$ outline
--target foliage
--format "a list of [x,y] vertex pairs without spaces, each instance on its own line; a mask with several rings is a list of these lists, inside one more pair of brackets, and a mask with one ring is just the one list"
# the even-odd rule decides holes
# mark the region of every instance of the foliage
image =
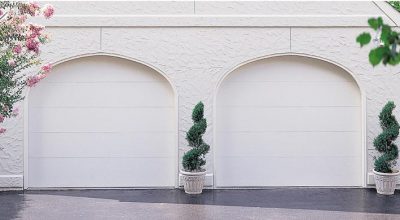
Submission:
[[388,3],[395,9],[400,12],[400,1],[389,1]]
[[382,155],[376,159],[374,164],[375,166],[375,170],[379,172],[385,173],[389,173],[393,172],[392,167],[396,164],[396,160],[398,157],[398,147],[393,143],[398,136],[400,127],[395,117],[392,113],[395,107],[396,107],[393,101],[389,101],[384,107],[381,112],[379,116],[380,121],[380,125],[383,130],[383,132],[375,138],[373,143],[375,147],[378,152],[382,153]]
[[[42,15],[46,18],[50,18],[54,14],[54,9],[51,5],[47,5],[42,8],[36,3],[32,2],[29,3],[25,2],[1,1],[0,4],[0,124],[6,119],[17,115],[18,110],[14,105],[23,99],[23,92],[26,87],[31,87],[44,78],[51,68],[50,64],[44,65],[37,74],[29,76],[23,71],[42,62],[39,58],[40,52],[40,46],[48,42],[48,36],[43,33],[45,27],[25,22],[28,18]],[[5,129],[0,127],[0,134],[5,132]]]
[[[382,62],[385,65],[389,64],[394,66],[400,63],[400,52],[398,48],[400,44],[399,33],[395,31],[388,25],[384,23],[382,17],[376,18],[370,18],[368,21],[369,26],[375,31],[375,36],[373,41],[376,47],[370,50],[369,57],[369,62],[374,66],[375,66]],[[362,32],[356,39],[356,40],[360,45],[362,47],[370,43],[372,38],[370,33],[366,32]]]
[[194,108],[192,114],[193,125],[186,134],[186,140],[188,141],[189,145],[192,149],[185,153],[183,157],[182,164],[185,171],[194,172],[192,171],[198,172],[203,170],[202,166],[206,165],[205,154],[209,153],[210,146],[203,141],[202,137],[206,131],[207,125],[206,119],[204,117],[204,106],[202,102],[199,102]]

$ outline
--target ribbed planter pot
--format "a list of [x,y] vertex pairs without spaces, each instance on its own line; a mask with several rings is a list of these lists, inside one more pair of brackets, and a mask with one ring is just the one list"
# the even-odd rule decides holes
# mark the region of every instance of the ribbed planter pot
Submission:
[[204,186],[204,184],[206,172],[191,172],[181,171],[182,177],[183,175],[184,189],[187,194],[201,194]]
[[378,194],[387,195],[393,195],[396,187],[397,181],[397,179],[400,173],[399,171],[397,171],[393,173],[383,173],[373,170],[376,187],[376,189]]

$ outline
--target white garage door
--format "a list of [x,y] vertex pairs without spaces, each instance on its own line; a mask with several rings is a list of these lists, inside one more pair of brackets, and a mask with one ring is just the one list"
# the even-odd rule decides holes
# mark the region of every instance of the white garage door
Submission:
[[167,80],[155,71],[141,64],[118,58],[103,56],[95,56],[68,61],[55,67],[51,74],[36,87],[32,89],[29,95],[29,122],[28,187],[143,187],[173,186],[175,182],[175,120],[173,91]]
[[362,143],[361,120],[361,96],[357,84],[347,72],[331,64],[309,58],[293,56],[284,56],[257,61],[241,67],[234,71],[222,82],[217,99],[217,131],[215,151],[216,169],[216,185],[222,187],[239,186],[362,186]]

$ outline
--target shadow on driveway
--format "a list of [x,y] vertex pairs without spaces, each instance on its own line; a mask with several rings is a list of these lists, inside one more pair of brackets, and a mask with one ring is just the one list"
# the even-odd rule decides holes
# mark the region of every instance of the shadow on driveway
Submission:
[[27,201],[25,196],[23,193],[16,191],[12,191],[10,192],[0,192],[0,219],[14,219],[18,217],[18,215],[19,211],[25,208],[26,201]]
[[55,190],[15,192],[0,192],[0,213],[6,210],[16,216],[18,212],[24,205],[26,195],[51,195],[77,197],[96,198],[117,200],[123,202],[158,203],[187,204],[197,204],[227,206],[274,208],[317,210],[352,212],[377,213],[388,214],[400,214],[400,194],[397,190],[395,196],[385,196],[377,195],[375,189],[341,188],[334,189],[320,188],[277,188],[273,189],[233,189],[204,190],[203,194],[199,195],[187,195],[181,189],[113,189],[103,190],[99,189],[87,190]]

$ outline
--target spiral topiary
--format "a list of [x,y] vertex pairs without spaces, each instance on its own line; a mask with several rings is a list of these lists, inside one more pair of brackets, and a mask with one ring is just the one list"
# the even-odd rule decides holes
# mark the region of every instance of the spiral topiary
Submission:
[[186,134],[186,139],[190,147],[193,147],[189,151],[184,154],[182,162],[182,165],[185,171],[194,172],[200,172],[205,170],[201,167],[206,164],[205,155],[209,152],[210,146],[203,141],[202,137],[206,130],[207,126],[207,122],[204,116],[204,104],[200,101],[194,108],[192,114],[193,125]]
[[374,146],[378,152],[382,153],[381,157],[375,158],[375,164],[374,162],[375,171],[383,173],[393,173],[392,167],[396,165],[396,161],[398,157],[398,147],[393,143],[398,136],[400,127],[395,117],[392,113],[396,106],[393,101],[389,101],[384,107],[379,115],[380,125],[383,131],[383,132],[376,137],[373,142]]

